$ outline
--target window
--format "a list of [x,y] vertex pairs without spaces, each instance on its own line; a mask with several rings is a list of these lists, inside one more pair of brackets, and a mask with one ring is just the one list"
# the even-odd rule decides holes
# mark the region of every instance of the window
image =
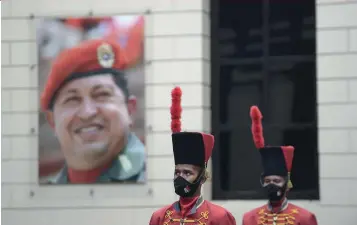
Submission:
[[259,177],[262,171],[259,152],[253,144],[250,127],[249,109],[251,105],[258,105],[262,111],[264,116],[263,124],[266,143],[270,145],[294,145],[296,149],[292,172],[292,180],[294,187],[289,195],[289,199],[319,199],[317,136],[316,70],[315,37],[315,2],[307,0],[296,1],[287,3],[265,0],[248,2],[211,0],[211,33],[212,131],[216,138],[216,144],[213,159],[213,199],[262,199],[266,198],[261,192]]

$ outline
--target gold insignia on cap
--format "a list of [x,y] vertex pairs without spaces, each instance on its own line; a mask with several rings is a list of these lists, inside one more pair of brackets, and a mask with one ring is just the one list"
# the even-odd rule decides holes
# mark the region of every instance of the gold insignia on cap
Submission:
[[99,46],[97,50],[97,56],[99,64],[104,68],[110,68],[113,66],[115,59],[115,55],[111,45],[104,43]]

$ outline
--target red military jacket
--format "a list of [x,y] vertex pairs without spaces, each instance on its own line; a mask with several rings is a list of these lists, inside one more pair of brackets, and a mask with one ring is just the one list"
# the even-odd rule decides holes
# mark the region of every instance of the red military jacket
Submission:
[[249,212],[245,213],[243,217],[243,221],[242,225],[317,225],[317,221],[314,214],[304,209],[293,204],[289,203],[285,201],[282,206],[282,210],[278,213],[273,213],[269,204],[254,209]]
[[180,210],[180,206],[178,201],[168,206],[166,206],[154,212],[151,218],[149,225],[236,225],[235,219],[231,213],[222,207],[205,200],[201,196],[196,203],[187,216],[183,218]]

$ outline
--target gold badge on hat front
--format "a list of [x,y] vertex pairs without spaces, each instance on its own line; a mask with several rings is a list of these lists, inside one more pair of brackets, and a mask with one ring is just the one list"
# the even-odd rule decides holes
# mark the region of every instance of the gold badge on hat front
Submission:
[[111,68],[113,65],[115,60],[115,56],[114,52],[112,48],[113,47],[106,43],[104,43],[100,45],[97,50],[97,56],[99,64],[104,68]]

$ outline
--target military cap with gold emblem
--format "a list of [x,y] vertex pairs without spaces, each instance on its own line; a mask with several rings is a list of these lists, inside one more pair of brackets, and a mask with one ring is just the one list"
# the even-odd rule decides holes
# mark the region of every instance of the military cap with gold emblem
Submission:
[[72,80],[91,76],[107,74],[115,76],[117,83],[126,95],[128,94],[127,82],[122,71],[126,68],[128,61],[121,47],[115,41],[100,39],[102,40],[91,40],[83,42],[73,48],[67,49],[60,53],[53,63],[48,78],[41,96],[41,107],[43,111],[50,110],[52,109],[53,103],[60,88]]
[[290,172],[291,172],[294,153],[294,146],[266,146],[265,141],[263,135],[262,118],[263,118],[262,114],[257,106],[252,106],[250,110],[250,115],[252,122],[252,128],[251,126],[255,146],[258,148],[261,155],[262,162],[264,173],[263,171],[263,176],[276,175],[286,177],[288,177],[288,185],[287,183],[288,188],[292,188],[292,183],[290,179]]

